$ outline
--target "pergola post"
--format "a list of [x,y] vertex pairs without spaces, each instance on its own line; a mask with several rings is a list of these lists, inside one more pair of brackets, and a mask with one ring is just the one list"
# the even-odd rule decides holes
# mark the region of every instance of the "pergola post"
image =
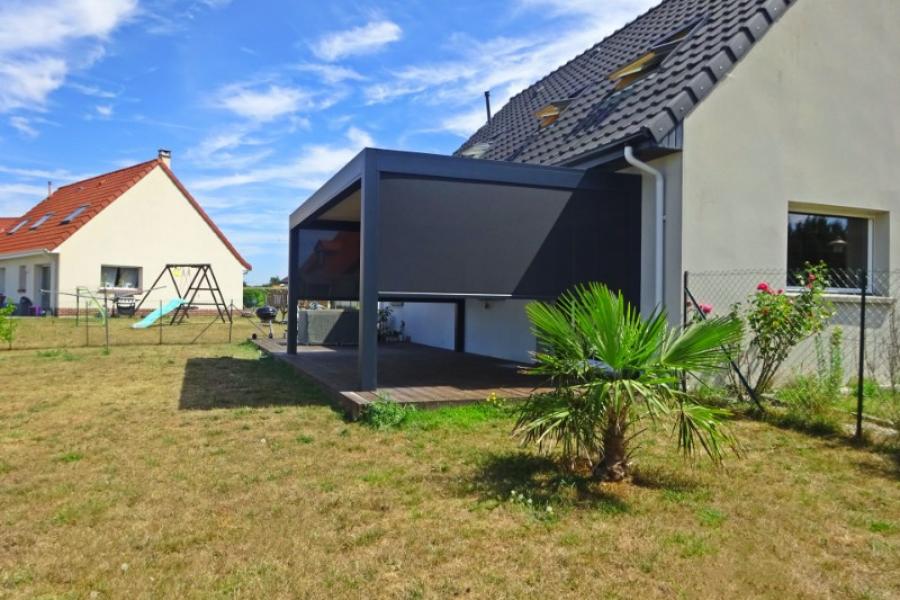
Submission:
[[358,357],[359,385],[361,391],[372,391],[377,389],[377,345],[378,293],[377,266],[378,197],[379,177],[374,152],[364,150],[365,155],[361,183],[360,234],[359,334]]
[[465,299],[460,299],[455,302],[455,316],[454,349],[457,352],[465,352],[465,330],[466,326],[465,322],[466,310],[466,303]]
[[287,337],[287,353],[293,355],[297,353],[297,310],[299,282],[298,271],[299,271],[298,258],[298,250],[300,227],[298,226],[290,229],[289,234],[289,255],[288,278],[288,297],[287,310],[288,314]]

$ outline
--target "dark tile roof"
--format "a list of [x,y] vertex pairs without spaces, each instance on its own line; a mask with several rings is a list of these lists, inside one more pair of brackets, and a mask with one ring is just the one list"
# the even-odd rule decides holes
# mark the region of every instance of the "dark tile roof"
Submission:
[[[512,98],[494,117],[491,123],[482,127],[455,152],[456,156],[478,142],[490,142],[490,148],[481,158],[553,165],[566,163],[597,150],[643,134],[658,142],[665,138],[732,68],[796,0],[665,0],[657,6]],[[608,77],[610,73],[642,56],[656,42],[692,23],[698,23],[696,29],[665,61],[655,73],[618,92]],[[554,124],[540,129],[534,113],[554,100],[575,98]]]

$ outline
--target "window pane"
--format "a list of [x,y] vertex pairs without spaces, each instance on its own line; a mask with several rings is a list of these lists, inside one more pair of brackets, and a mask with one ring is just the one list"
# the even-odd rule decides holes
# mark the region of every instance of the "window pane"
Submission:
[[138,289],[140,268],[129,267],[101,266],[101,287],[108,288],[127,288]]
[[110,288],[115,287],[116,279],[117,267],[111,267],[103,266],[101,269],[101,287]]
[[806,263],[816,264],[823,261],[831,270],[839,272],[856,271],[868,268],[869,227],[867,219],[861,218],[795,213],[789,213],[788,236],[788,270],[793,273],[801,270]]
[[117,287],[124,288],[138,288],[138,268],[120,268],[119,270],[117,282]]

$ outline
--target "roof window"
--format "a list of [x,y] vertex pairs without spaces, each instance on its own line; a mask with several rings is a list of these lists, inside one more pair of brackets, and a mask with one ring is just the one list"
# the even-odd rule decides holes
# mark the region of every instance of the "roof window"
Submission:
[[542,128],[546,127],[556,122],[561,114],[571,103],[573,99],[569,97],[568,99],[552,101],[548,104],[534,113],[536,117],[540,120],[539,126]]
[[616,83],[615,90],[622,90],[633,83],[654,73],[662,64],[667,57],[687,38],[692,34],[703,19],[692,22],[658,41],[646,52],[635,60],[621,67],[607,77]]
[[31,225],[30,229],[34,230],[41,226],[44,223],[51,217],[54,216],[52,212],[45,214],[39,218]]
[[481,158],[491,149],[492,145],[490,142],[479,142],[462,151],[460,154],[464,157],[477,159]]
[[28,223],[28,219],[24,219],[18,223],[7,232],[8,235],[14,233],[23,227]]
[[67,224],[71,222],[80,215],[88,208],[89,204],[85,204],[80,206],[70,213],[60,224]]

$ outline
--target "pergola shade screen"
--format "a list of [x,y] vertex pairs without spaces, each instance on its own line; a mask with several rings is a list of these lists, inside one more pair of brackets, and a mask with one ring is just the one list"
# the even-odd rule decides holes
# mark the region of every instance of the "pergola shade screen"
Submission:
[[301,298],[320,300],[357,300],[359,295],[360,245],[360,234],[358,230],[313,229],[305,231],[299,236],[297,245],[299,292]]
[[[640,216],[639,188],[629,179],[620,180],[614,190],[566,190],[386,175],[381,178],[378,232],[378,290],[382,295],[413,298],[419,296],[493,296],[552,299],[574,284],[601,280],[636,302],[639,296]],[[300,298],[326,300],[357,300],[359,291],[360,239],[358,221],[348,220],[335,230],[322,225],[303,230],[297,241],[299,290]],[[343,202],[353,203],[355,196]]]
[[451,296],[499,296],[552,299],[576,283],[601,280],[637,302],[640,294],[640,187],[638,178],[621,177],[608,190],[586,189],[566,190],[503,184],[384,175],[380,181],[380,205],[377,244],[379,293],[388,296],[446,295]]

